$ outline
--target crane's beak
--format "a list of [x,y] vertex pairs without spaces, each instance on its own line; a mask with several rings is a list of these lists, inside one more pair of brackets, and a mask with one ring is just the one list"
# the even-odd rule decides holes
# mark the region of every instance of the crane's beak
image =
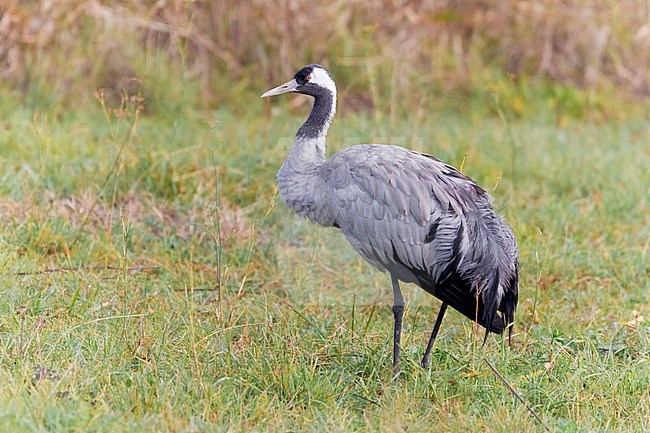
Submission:
[[293,79],[264,93],[261,97],[263,98],[282,94],[291,92],[295,92],[297,87],[299,86],[296,80]]

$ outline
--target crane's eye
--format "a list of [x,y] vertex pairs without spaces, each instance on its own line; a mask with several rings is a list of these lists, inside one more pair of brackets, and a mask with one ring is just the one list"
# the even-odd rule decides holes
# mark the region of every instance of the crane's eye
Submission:
[[312,76],[311,75],[307,75],[305,78],[306,81],[310,81],[312,78]]

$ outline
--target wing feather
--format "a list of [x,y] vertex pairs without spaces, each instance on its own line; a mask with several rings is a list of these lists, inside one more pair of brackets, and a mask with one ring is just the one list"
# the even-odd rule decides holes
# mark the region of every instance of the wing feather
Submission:
[[[365,251],[364,258],[376,265],[376,256],[389,260],[393,252],[392,242],[400,260],[420,268],[433,266],[450,260],[452,241],[445,240],[445,236],[453,236],[458,224],[454,220],[456,215],[462,214],[467,204],[466,197],[479,198],[471,181],[458,172],[455,176],[449,176],[451,168],[435,158],[394,146],[364,145],[344,149],[326,161],[325,171],[329,170],[330,183],[338,223],[344,233],[356,248],[361,248]],[[441,230],[441,241],[433,243],[425,242],[430,226],[441,219],[452,219]],[[389,242],[379,242],[380,238]]]

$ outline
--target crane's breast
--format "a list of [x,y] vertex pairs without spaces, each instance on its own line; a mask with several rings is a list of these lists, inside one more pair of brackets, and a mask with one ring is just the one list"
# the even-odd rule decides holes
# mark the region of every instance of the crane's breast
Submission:
[[277,176],[278,189],[280,197],[287,207],[293,210],[299,215],[319,224],[325,226],[332,226],[334,221],[334,216],[330,205],[329,194],[329,189],[324,183],[322,178],[316,170],[304,172],[298,171],[287,165],[283,164]]

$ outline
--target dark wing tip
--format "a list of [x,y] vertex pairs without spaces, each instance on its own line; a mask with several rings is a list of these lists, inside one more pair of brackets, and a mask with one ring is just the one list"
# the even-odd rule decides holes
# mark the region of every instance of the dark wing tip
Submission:
[[490,325],[489,324],[490,328],[489,331],[496,334],[502,334],[506,327],[507,326],[500,315],[496,314]]

